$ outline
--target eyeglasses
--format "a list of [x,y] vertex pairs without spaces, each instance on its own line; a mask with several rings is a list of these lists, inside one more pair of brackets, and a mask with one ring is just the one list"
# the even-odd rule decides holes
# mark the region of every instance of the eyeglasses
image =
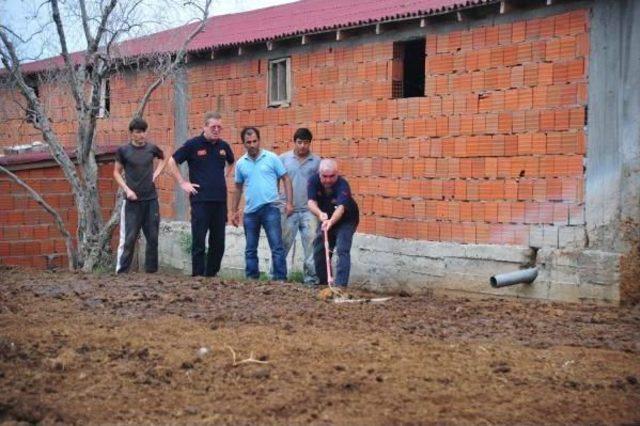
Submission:
[[329,175],[325,174],[321,174],[321,177],[327,179],[333,178],[337,175],[335,174],[331,174]]

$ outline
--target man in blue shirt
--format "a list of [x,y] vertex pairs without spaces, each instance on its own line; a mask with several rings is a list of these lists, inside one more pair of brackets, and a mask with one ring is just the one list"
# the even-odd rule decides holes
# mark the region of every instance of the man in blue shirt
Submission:
[[[192,276],[215,276],[219,271],[225,248],[225,230],[227,218],[227,193],[225,167],[234,163],[234,156],[229,144],[220,138],[222,127],[222,119],[220,114],[216,112],[210,112],[205,115],[205,122],[202,134],[188,141],[174,153],[169,162],[170,171],[182,189],[190,195],[191,207],[192,253]],[[189,168],[189,182],[183,178],[177,166],[186,160]],[[208,231],[209,236],[208,241],[209,248],[207,253],[205,266],[205,239]]]
[[257,252],[260,231],[260,227],[264,228],[271,251],[272,257],[272,280],[285,281],[287,277],[286,259],[282,239],[280,211],[277,205],[278,201],[278,181],[282,180],[285,188],[286,196],[286,204],[285,211],[288,216],[293,212],[292,199],[292,187],[284,166],[276,154],[260,148],[260,137],[258,129],[253,126],[242,129],[241,136],[246,152],[237,162],[235,170],[235,190],[232,208],[232,223],[237,227],[240,219],[239,205],[242,192],[246,188],[243,222],[246,240],[245,259],[246,264],[245,269],[246,277],[254,279],[259,279],[259,266]]
[[338,256],[334,283],[338,286],[347,287],[350,271],[350,253],[353,236],[359,222],[359,210],[357,204],[353,198],[348,182],[338,174],[337,163],[331,159],[325,159],[320,162],[318,175],[313,176],[309,181],[308,188],[308,202],[309,210],[316,215],[321,222],[314,244],[314,256],[316,272],[318,276],[320,284],[328,284],[324,243],[324,230],[328,232],[330,253],[336,252]]
[[283,218],[282,233],[285,253],[285,257],[289,252],[299,231],[304,255],[303,272],[304,284],[312,285],[318,282],[315,270],[313,255],[313,242],[317,233],[318,221],[315,215],[309,211],[307,189],[309,179],[317,174],[320,161],[319,157],[311,152],[310,147],[312,139],[312,134],[308,128],[298,128],[293,136],[294,144],[293,150],[283,153],[280,158],[287,170],[287,174],[292,182],[293,194],[293,213],[289,216]]

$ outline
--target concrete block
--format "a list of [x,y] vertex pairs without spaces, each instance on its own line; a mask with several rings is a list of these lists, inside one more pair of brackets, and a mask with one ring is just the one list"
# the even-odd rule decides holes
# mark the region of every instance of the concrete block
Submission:
[[554,300],[565,302],[576,302],[580,300],[580,289],[578,285],[572,284],[564,284],[552,283],[549,287],[548,298]]
[[586,232],[584,227],[580,226],[560,226],[558,232],[558,246],[561,248],[582,248],[586,246]]
[[464,249],[464,255],[459,257],[463,257],[475,259],[482,259],[522,264],[529,262],[534,252],[530,247],[514,246],[482,245],[472,244],[474,245],[463,245]]
[[508,262],[494,261],[482,259],[456,258],[448,258],[445,260],[447,273],[463,273],[481,278],[488,283],[489,279],[492,275],[509,272],[519,269],[520,264],[513,262]]
[[620,281],[620,265],[621,255],[617,253],[604,252],[600,251],[582,251],[577,254],[578,261],[580,268],[576,271],[580,279],[580,283],[603,286],[612,286]]
[[575,270],[576,269],[564,267],[556,267],[551,269],[549,275],[552,287],[554,287],[557,285],[571,285],[576,286],[580,284],[580,280]]
[[578,225],[582,226],[585,224],[584,211],[585,210],[584,206],[574,206],[569,209],[569,225],[579,226]]
[[543,246],[546,247],[559,248],[558,241],[558,227],[553,226],[549,225],[543,225]]
[[583,284],[578,287],[579,293],[579,298],[581,301],[613,303],[618,304],[619,302],[619,288],[616,286],[609,286],[593,285]]
[[537,225],[531,225],[530,228],[529,242],[530,246],[536,248],[540,248],[545,246],[544,241],[544,230],[543,226]]

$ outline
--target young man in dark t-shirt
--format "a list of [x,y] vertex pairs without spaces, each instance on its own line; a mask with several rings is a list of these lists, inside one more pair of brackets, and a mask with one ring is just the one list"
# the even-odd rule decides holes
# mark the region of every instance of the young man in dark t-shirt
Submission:
[[[228,143],[221,139],[222,123],[221,115],[216,112],[210,112],[205,115],[205,121],[202,134],[185,142],[183,146],[178,149],[169,160],[169,170],[184,191],[190,195],[191,207],[192,252],[192,276],[215,276],[219,271],[225,248],[225,232],[227,217],[227,192],[225,167],[234,164],[234,155]],[[185,161],[188,163],[189,175],[188,181],[183,178],[177,166]],[[209,246],[205,261],[205,241],[207,233]],[[231,170],[229,166],[227,173]]]
[[[129,123],[130,142],[117,150],[113,175],[120,187],[124,190],[126,197],[122,207],[120,223],[120,241],[117,256],[116,273],[128,272],[132,260],[135,243],[142,228],[147,244],[145,252],[145,271],[149,273],[157,272],[158,266],[158,256],[159,208],[156,189],[154,182],[165,166],[164,155],[161,149],[146,140],[146,132],[149,125],[141,118],[135,118]],[[154,161],[157,157],[160,161],[154,171]]]
[[335,250],[338,256],[335,277],[335,285],[346,287],[348,283],[350,271],[350,253],[353,236],[359,222],[359,211],[358,206],[352,196],[348,182],[343,177],[339,176],[337,164],[334,160],[325,159],[320,162],[318,174],[311,177],[308,182],[308,206],[310,211],[317,216],[321,223],[314,244],[314,260],[316,271],[320,284],[327,284],[328,278],[324,244],[324,231],[328,231],[328,237],[331,254]]

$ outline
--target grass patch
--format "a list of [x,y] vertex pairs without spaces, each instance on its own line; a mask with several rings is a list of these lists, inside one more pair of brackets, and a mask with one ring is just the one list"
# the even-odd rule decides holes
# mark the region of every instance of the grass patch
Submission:
[[288,277],[288,281],[290,282],[299,283],[304,283],[304,273],[301,271],[291,271]]
[[191,255],[192,245],[192,237],[191,233],[182,233],[179,237],[179,244],[181,249],[185,255]]

